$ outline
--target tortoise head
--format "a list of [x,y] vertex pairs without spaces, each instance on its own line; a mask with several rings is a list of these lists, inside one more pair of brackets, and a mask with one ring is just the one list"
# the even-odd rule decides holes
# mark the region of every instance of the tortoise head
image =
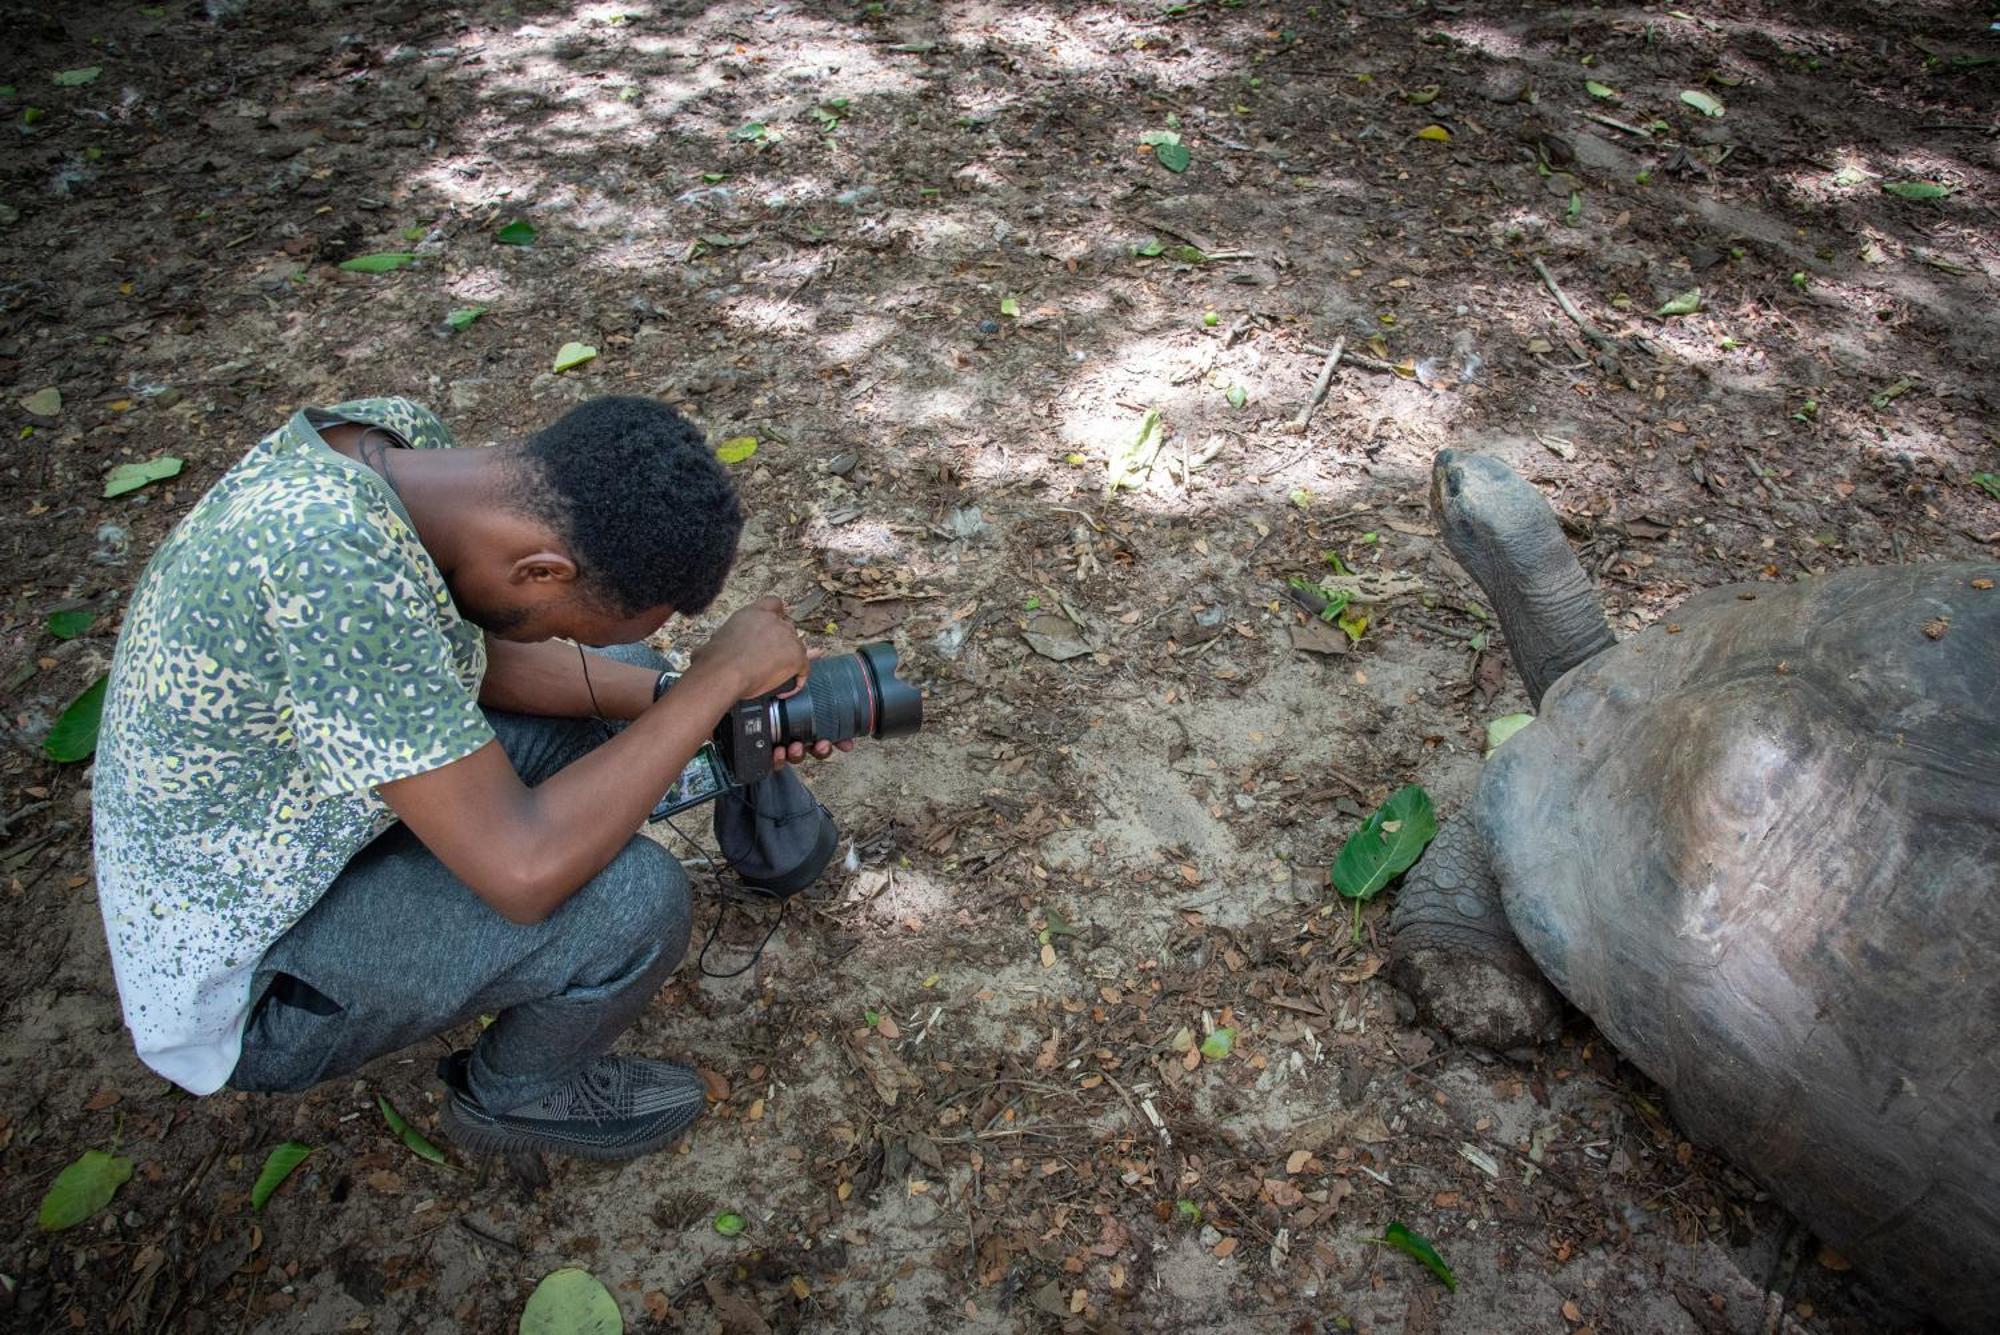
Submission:
[[1558,519],[1542,494],[1498,458],[1445,448],[1434,459],[1430,496],[1432,509],[1452,553],[1477,582],[1498,613],[1515,664],[1537,709],[1548,687],[1572,667],[1614,643],[1598,597],[1564,537]]

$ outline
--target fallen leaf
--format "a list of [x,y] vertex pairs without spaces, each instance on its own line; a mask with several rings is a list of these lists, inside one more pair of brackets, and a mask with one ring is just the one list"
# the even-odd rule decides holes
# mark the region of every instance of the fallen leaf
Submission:
[[251,1191],[250,1202],[253,1210],[262,1211],[270,1198],[298,1166],[314,1152],[314,1148],[295,1141],[288,1141],[274,1148],[267,1157]]
[[27,412],[34,415],[46,417],[55,417],[61,413],[63,401],[59,388],[54,387],[46,387],[19,400],[20,406]]
[[758,438],[751,436],[740,436],[724,440],[716,449],[717,458],[725,464],[734,464],[742,462],[756,454],[759,443]]
[[495,232],[495,240],[499,243],[518,246],[524,246],[532,244],[538,236],[537,230],[525,220],[513,219]]
[[91,757],[97,743],[108,677],[102,675],[66,707],[43,741],[44,754],[61,763],[74,763]]
[[742,1216],[734,1212],[724,1211],[716,1215],[713,1220],[713,1228],[716,1233],[725,1237],[737,1237],[745,1231],[746,1223]]
[[98,1150],[88,1150],[59,1173],[44,1196],[38,1212],[38,1227],[44,1231],[59,1231],[84,1222],[110,1202],[119,1187],[132,1176],[133,1161]]
[[1238,1240],[1233,1237],[1225,1237],[1213,1247],[1213,1255],[1218,1259],[1226,1259],[1238,1248]]
[[1312,1157],[1312,1151],[1301,1149],[1291,1153],[1286,1162],[1286,1170],[1288,1174],[1295,1175],[1303,1171],[1310,1162]]
[[1161,144],[1154,148],[1154,156],[1161,166],[1176,174],[1184,173],[1191,164],[1191,155],[1189,149],[1183,144],[1177,143]]
[[1677,295],[1664,304],[1656,313],[1660,316],[1680,316],[1694,313],[1699,309],[1703,292],[1697,287]]
[[1452,136],[1450,131],[1441,125],[1432,124],[1424,127],[1417,132],[1416,137],[1421,140],[1444,143],[1449,142]]
[[1458,1286],[1454,1274],[1438,1252],[1424,1236],[1409,1229],[1400,1222],[1391,1222],[1380,1242],[1415,1257],[1434,1273],[1446,1286],[1448,1290],[1455,1292]]
[[1943,199],[1954,193],[1955,188],[1928,181],[1906,180],[1907,181],[1885,182],[1882,186],[1883,192],[1908,200],[1922,201]]
[[481,316],[489,310],[489,306],[481,305],[454,309],[446,316],[446,324],[455,331],[462,331],[467,328]]
[[1695,90],[1685,90],[1680,95],[1679,101],[1712,118],[1720,118],[1726,113],[1723,104],[1708,94]]
[[408,252],[385,252],[359,256],[341,262],[338,267],[341,271],[375,274],[393,272],[414,263],[416,256]]
[[1490,721],[1487,727],[1487,743],[1485,755],[1489,758],[1507,740],[1535,719],[1532,713],[1516,713],[1502,716]]
[[1586,90],[1592,97],[1600,99],[1614,99],[1620,96],[1617,92],[1606,85],[1592,80],[1586,80],[1584,85]]
[[553,369],[556,373],[561,373],[590,362],[598,355],[596,347],[573,341],[564,344],[559,350],[554,360]]
[[101,67],[93,66],[70,69],[58,72],[52,76],[52,80],[57,86],[72,87],[86,85],[96,81],[100,76],[102,71]]
[[580,1268],[564,1268],[547,1275],[537,1286],[520,1312],[519,1335],[621,1335],[624,1329],[623,1316],[613,1296],[597,1278]]
[[162,456],[142,463],[121,464],[110,470],[105,479],[102,491],[103,498],[111,498],[144,487],[152,482],[174,477],[182,471],[183,461],[171,456]]

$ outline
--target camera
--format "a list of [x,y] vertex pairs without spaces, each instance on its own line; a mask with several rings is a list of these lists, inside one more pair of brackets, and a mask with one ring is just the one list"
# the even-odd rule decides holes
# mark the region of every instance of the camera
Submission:
[[[876,642],[845,656],[813,660],[801,689],[783,698],[776,692],[735,703],[649,817],[657,821],[717,797],[728,788],[750,785],[772,774],[773,748],[794,743],[839,742],[862,736],[877,738],[905,735],[920,730],[923,698],[917,689],[897,677],[898,656],[892,643]],[[663,674],[662,690],[669,688],[677,674]]]
[[918,690],[897,677],[898,658],[894,645],[885,641],[863,646],[852,654],[812,661],[802,688],[790,695],[774,693],[738,702],[723,718],[713,738],[729,781],[741,787],[771,774],[773,748],[795,743],[838,742],[857,737],[879,738],[906,735],[920,730],[923,702]]

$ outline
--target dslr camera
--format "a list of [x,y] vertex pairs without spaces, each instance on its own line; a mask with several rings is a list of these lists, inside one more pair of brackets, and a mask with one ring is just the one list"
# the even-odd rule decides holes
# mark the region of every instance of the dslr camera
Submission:
[[858,737],[883,738],[916,733],[923,722],[921,692],[897,676],[898,658],[894,645],[885,641],[865,645],[852,654],[813,660],[801,688],[788,695],[775,692],[737,702],[721,720],[710,742],[703,746],[653,813],[654,820],[715,797],[726,787],[745,787],[771,775],[774,749],[794,743],[839,742]]

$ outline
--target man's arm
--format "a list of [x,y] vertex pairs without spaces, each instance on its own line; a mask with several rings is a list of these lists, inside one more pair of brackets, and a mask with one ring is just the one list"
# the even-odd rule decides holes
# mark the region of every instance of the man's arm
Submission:
[[479,696],[481,706],[516,713],[577,718],[593,716],[593,691],[596,709],[605,719],[636,720],[651,706],[658,671],[596,654],[589,654],[587,682],[583,658],[575,645],[555,641],[520,643],[501,640],[486,636],[487,668]]
[[[656,706],[643,707],[629,727],[532,789],[522,783],[497,741],[440,768],[378,787],[382,798],[439,859],[489,905],[513,922],[532,923],[546,918],[619,853],[735,700],[777,689],[807,670],[807,655],[777,598],[765,598],[732,616],[700,652],[674,690]],[[652,675],[640,669],[649,703]]]

